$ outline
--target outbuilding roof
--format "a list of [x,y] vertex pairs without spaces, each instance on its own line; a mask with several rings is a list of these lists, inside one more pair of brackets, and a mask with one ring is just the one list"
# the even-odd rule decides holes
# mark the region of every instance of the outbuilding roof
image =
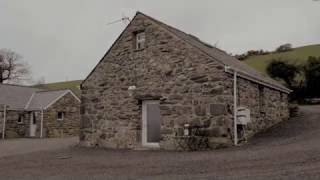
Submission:
[[18,109],[24,109],[29,100],[33,93],[37,92],[35,91],[40,91],[40,89],[23,86],[11,85],[0,84],[0,104],[4,104],[10,106],[11,108]]
[[55,90],[49,91],[31,87],[5,84],[0,84],[0,104],[6,105],[9,106],[9,109],[14,110],[37,110],[46,109],[52,105],[55,102],[68,93],[71,93],[76,99],[80,101],[78,97],[77,97],[69,90]]

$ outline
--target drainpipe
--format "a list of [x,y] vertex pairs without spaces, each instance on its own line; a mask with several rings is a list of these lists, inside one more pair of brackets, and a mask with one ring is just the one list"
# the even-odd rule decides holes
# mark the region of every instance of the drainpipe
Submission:
[[40,138],[44,137],[43,136],[43,118],[44,120],[43,112],[44,112],[42,108],[41,111],[41,118],[40,131]]
[[6,105],[4,105],[4,109],[3,122],[2,138],[3,139],[5,139],[5,135],[6,125],[6,113],[7,109]]
[[234,99],[234,145],[238,145],[238,141],[237,126],[237,71],[234,70],[234,82],[233,86],[234,88],[233,92],[234,94],[233,93]]
[[238,72],[234,69],[230,68],[232,67],[226,66],[225,67],[225,72],[233,72],[233,95],[234,107],[233,114],[234,118],[233,116],[234,122],[233,120],[234,137],[234,144],[235,146],[238,145],[238,141],[237,126],[237,78]]

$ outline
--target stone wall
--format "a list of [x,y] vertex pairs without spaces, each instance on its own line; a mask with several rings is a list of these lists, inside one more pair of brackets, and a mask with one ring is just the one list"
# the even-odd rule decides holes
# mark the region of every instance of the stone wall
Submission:
[[[82,144],[88,146],[99,146],[111,148],[139,148],[141,144],[142,100],[159,100],[161,116],[161,135],[160,148],[165,149],[177,149],[175,136],[180,133],[182,128],[185,123],[204,126],[209,138],[209,145],[213,148],[222,144],[228,145],[232,144],[233,130],[233,79],[231,75],[224,72],[224,65],[220,63],[201,51],[178,38],[173,34],[165,30],[151,20],[141,15],[137,15],[130,25],[122,34],[110,50],[82,85],[80,139]],[[264,117],[256,107],[258,92],[258,85],[239,78],[239,104],[252,108],[253,123],[249,125],[247,135],[249,136],[279,121],[287,116],[286,103],[276,101],[270,102],[280,97],[280,92],[265,88],[265,104],[262,108],[266,115]],[[146,37],[146,48],[142,50],[134,50],[135,32],[145,31]],[[138,87],[131,94],[128,90],[129,85]],[[269,115],[268,113],[275,110],[284,110],[275,115]],[[283,95],[283,102],[286,102],[286,95]],[[262,125],[259,121],[266,121]]]
[[[44,137],[60,137],[77,136],[79,135],[80,117],[80,102],[74,98],[73,94],[68,93],[63,97],[56,102],[50,107],[46,110],[44,112],[44,130],[43,128]],[[57,120],[58,114],[58,112],[63,112],[65,113],[64,120],[61,121]]]
[[[30,117],[30,113],[28,112],[18,111],[9,110],[6,114],[6,133],[5,137],[8,138],[14,138],[29,137],[30,134],[29,129]],[[18,123],[19,114],[24,114],[24,119],[22,123]],[[2,123],[3,121],[3,115],[1,112],[1,117],[0,119]],[[2,132],[2,127],[0,131]]]
[[[178,129],[183,127],[186,122],[195,125],[205,125],[210,135],[211,142],[220,141],[231,144],[232,110],[232,81],[224,71],[224,66],[192,46],[179,39],[144,17],[138,16],[131,25],[122,35],[119,40],[82,86],[81,131],[80,139],[83,144],[115,148],[135,148],[141,146],[141,101],[147,99],[160,100],[161,121],[161,138],[160,146],[164,149],[176,149],[174,138]],[[134,32],[145,30],[147,42],[147,47],[143,50],[138,51],[134,50]],[[128,87],[134,85],[138,88],[131,97],[129,94]]]
[[256,133],[266,129],[280,122],[289,118],[288,103],[288,94],[283,93],[279,91],[273,89],[239,78],[238,83],[238,106],[249,108],[251,112],[251,121],[246,128],[246,139],[252,136]]

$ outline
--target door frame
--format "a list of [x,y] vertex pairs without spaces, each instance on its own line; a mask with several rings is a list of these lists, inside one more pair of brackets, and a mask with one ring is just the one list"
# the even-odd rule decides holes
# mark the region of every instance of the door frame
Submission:
[[142,102],[142,146],[147,147],[154,148],[158,148],[160,147],[159,143],[157,143],[151,142],[153,143],[147,142],[147,105],[150,104],[159,104],[159,101],[157,100],[145,100],[143,101]]
[[[29,129],[29,136],[32,137],[36,137],[37,125],[37,121],[34,125],[33,122],[34,116],[36,116],[36,113],[32,111],[30,114],[30,118]],[[31,132],[34,131],[34,133]],[[36,128],[31,128],[34,127]]]

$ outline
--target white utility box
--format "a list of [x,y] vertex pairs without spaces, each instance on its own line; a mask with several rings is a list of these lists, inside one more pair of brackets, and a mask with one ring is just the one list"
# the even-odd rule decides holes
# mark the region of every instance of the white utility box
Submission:
[[246,125],[250,122],[251,122],[250,115],[250,109],[243,107],[238,107],[237,110],[237,124]]

